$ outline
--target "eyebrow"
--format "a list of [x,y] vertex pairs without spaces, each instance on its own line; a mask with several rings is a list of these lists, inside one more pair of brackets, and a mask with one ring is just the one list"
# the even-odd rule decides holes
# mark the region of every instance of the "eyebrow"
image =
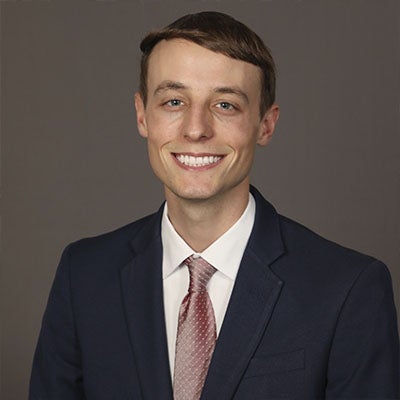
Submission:
[[[158,85],[154,91],[154,95],[157,95],[165,91],[170,90],[185,90],[189,87],[180,82],[167,80],[162,82]],[[237,87],[225,86],[220,87],[216,87],[213,91],[220,94],[232,94],[236,95],[240,97],[247,103],[249,103],[249,99],[246,93]]]
[[179,82],[167,80],[168,81],[164,81],[159,84],[154,91],[154,95],[156,95],[164,91],[171,90],[181,90],[189,88],[183,84]]
[[246,93],[240,89],[236,87],[218,87],[214,89],[215,94],[216,93],[227,94],[232,94],[237,95],[243,99],[246,103],[249,103],[249,99]]

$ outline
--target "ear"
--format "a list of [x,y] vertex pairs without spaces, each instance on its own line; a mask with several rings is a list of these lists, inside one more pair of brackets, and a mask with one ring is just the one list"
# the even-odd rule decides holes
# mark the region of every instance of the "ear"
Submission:
[[273,104],[266,112],[262,118],[260,122],[259,131],[257,139],[257,143],[261,146],[266,146],[269,142],[274,132],[275,126],[279,118],[279,107],[277,104]]
[[142,137],[147,138],[148,135],[146,118],[145,107],[143,100],[139,92],[135,93],[135,105],[136,113],[137,125],[139,132]]

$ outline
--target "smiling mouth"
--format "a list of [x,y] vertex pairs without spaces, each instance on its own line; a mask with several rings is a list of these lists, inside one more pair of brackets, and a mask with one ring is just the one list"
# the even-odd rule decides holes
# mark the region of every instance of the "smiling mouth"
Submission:
[[223,157],[221,156],[215,156],[211,155],[205,156],[196,156],[184,154],[174,154],[175,158],[179,161],[178,162],[186,166],[191,167],[201,167],[210,166],[219,162]]

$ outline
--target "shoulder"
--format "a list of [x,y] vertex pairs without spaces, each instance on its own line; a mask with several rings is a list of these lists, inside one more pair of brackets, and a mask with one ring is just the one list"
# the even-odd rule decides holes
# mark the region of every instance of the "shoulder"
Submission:
[[344,259],[350,259],[354,261],[359,260],[364,263],[364,262],[373,261],[373,257],[367,255],[342,245],[323,237],[309,228],[291,219],[281,215],[278,215],[281,233],[286,249],[289,253],[292,253],[306,257],[326,257],[343,260]]
[[287,250],[294,252],[309,253],[315,253],[317,254],[341,257],[359,258],[365,260],[371,257],[330,240],[326,238],[309,228],[291,219],[281,215],[278,215],[281,232],[285,245]]
[[370,256],[346,247],[325,238],[301,224],[278,213],[273,206],[252,186],[251,191],[256,200],[256,217],[254,229],[254,238],[250,245],[256,253],[268,259],[269,253],[275,251],[278,257],[271,267],[281,279],[296,282],[304,282],[305,286],[310,286],[314,283],[329,285],[334,282],[347,286],[351,285],[364,271],[370,270],[387,276],[388,272],[383,263]]
[[362,253],[353,249],[348,248],[323,237],[301,224],[283,216],[279,215],[281,233],[285,248],[285,253],[278,268],[280,271],[285,273],[289,271],[288,277],[295,276],[297,280],[306,279],[315,283],[326,283],[328,286],[343,285],[350,289],[352,285],[368,276],[369,276],[371,281],[376,280],[376,282],[390,282],[390,274],[385,264],[373,257]]
[[96,236],[84,238],[69,244],[65,249],[62,256],[62,263],[67,264],[72,271],[80,271],[80,273],[87,271],[110,269],[118,268],[126,264],[132,257],[134,252],[133,243],[140,238],[146,243],[160,235],[159,227],[161,211],[144,217],[112,231],[101,234]]

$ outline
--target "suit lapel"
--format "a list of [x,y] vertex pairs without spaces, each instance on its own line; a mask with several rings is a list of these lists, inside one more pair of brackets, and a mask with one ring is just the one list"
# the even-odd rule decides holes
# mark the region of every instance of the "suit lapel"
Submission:
[[202,399],[213,399],[224,400],[231,399],[258,344],[267,326],[280,293],[283,283],[272,271],[269,267],[275,260],[283,254],[284,248],[281,238],[277,213],[270,204],[266,202],[253,187],[252,192],[256,200],[256,217],[254,227],[244,254],[242,260],[231,297],[211,363],[202,395]]
[[132,346],[143,398],[148,399],[172,399],[172,391],[171,378],[168,359],[168,349],[166,339],[163,299],[162,264],[162,246],[160,234],[160,229],[162,210],[160,210],[135,238],[132,245],[134,255],[132,260],[121,270],[121,283],[127,323]]
[[[231,399],[267,326],[284,283],[271,270],[272,263],[284,253],[284,247],[281,239],[278,216],[274,208],[252,187],[252,193],[256,200],[256,217],[254,227],[244,254],[242,260],[220,334],[218,339],[202,395],[202,399],[211,399],[226,400]],[[162,209],[160,209],[135,237],[132,243],[133,258],[121,271],[121,283],[126,317],[143,398],[169,400],[173,399],[166,335],[163,299],[162,264],[162,245],[160,231]]]

